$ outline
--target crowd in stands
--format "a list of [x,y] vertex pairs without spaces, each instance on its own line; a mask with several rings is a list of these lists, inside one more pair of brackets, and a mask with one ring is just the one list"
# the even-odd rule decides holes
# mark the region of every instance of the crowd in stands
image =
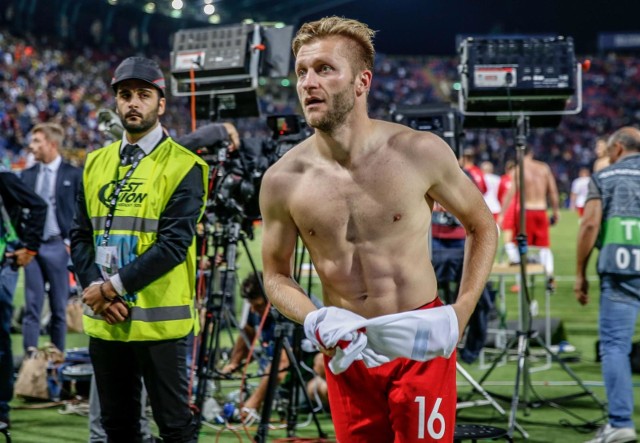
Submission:
[[[82,163],[85,153],[103,146],[108,140],[108,135],[99,130],[97,114],[100,108],[114,109],[113,95],[110,90],[110,76],[120,56],[115,54],[105,54],[95,49],[72,50],[55,46],[35,37],[14,37],[6,30],[0,29],[0,153],[3,161],[10,161],[18,170],[25,165],[25,135],[37,122],[52,121],[62,124],[67,132],[65,149],[66,157],[78,164]],[[633,124],[639,119],[640,73],[635,56],[609,54],[593,58],[590,70],[583,75],[583,111],[575,116],[564,116],[557,128],[532,128],[527,141],[532,148],[536,158],[549,164],[556,177],[560,192],[568,196],[572,180],[577,177],[580,167],[591,165],[595,157],[594,148],[596,137],[606,135],[616,128]],[[456,102],[453,84],[458,81],[457,59],[419,56],[401,57],[377,55],[370,101],[370,113],[374,118],[388,119],[393,106]],[[498,174],[503,172],[505,162],[515,156],[515,131],[486,128],[463,130],[463,146],[473,148],[477,154],[476,162],[492,161]],[[282,86],[279,82],[269,81],[258,90],[261,115],[299,113],[295,88],[295,79],[292,75],[289,86]],[[187,97],[170,97],[167,112],[162,121],[172,135],[181,135],[190,131],[192,127]],[[233,120],[242,137],[266,137],[270,135],[262,118]],[[167,55],[157,57],[169,79],[170,66]]]

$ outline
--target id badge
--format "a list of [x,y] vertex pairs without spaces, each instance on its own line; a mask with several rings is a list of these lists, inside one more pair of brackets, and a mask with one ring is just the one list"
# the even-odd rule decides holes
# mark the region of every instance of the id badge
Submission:
[[97,246],[96,253],[95,262],[100,268],[102,275],[105,280],[116,274],[118,271],[118,252],[116,246]]

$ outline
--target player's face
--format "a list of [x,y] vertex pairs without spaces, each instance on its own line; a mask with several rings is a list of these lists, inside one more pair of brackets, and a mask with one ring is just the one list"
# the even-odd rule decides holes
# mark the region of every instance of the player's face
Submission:
[[165,106],[165,99],[161,97],[159,91],[154,87],[143,81],[133,79],[129,80],[125,80],[118,84],[116,98],[117,111],[122,121],[124,128],[129,134],[133,134],[141,136],[147,133],[156,126],[160,115],[164,114]]
[[349,47],[344,40],[339,37],[332,37],[314,41],[301,47],[298,53],[296,61],[297,91],[307,124],[312,127],[325,132],[332,132],[346,121],[355,104],[355,77],[350,63],[346,56]]

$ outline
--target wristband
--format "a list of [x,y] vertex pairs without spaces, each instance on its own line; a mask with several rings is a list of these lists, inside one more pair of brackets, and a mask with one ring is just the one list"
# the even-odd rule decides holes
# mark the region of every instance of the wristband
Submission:
[[30,250],[25,248],[26,255],[27,254],[31,256],[35,256],[39,253],[36,251]]
[[103,287],[106,282],[102,282],[99,287],[101,295],[105,301],[112,302],[114,301],[116,297],[111,298],[107,297]]

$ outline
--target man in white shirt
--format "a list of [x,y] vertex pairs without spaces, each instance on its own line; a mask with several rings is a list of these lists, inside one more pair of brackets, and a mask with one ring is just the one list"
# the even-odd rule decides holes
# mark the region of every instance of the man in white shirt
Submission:
[[585,167],[581,167],[579,171],[579,176],[573,180],[571,187],[570,200],[570,208],[575,209],[578,213],[580,218],[582,218],[587,197],[590,179],[591,181],[589,168]]
[[480,169],[482,170],[487,189],[483,196],[488,207],[493,215],[496,221],[501,211],[501,206],[498,197],[498,191],[501,179],[498,175],[494,174],[494,165],[489,161],[485,161],[480,164]]

